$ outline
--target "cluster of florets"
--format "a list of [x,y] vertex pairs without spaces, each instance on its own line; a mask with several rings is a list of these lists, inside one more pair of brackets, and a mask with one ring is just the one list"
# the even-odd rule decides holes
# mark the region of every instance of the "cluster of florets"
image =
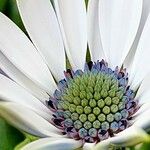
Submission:
[[125,129],[130,125],[130,121],[131,117],[135,112],[137,108],[137,101],[134,100],[135,95],[128,85],[128,76],[125,69],[120,69],[117,67],[113,70],[109,68],[106,62],[103,60],[100,62],[93,63],[91,62],[85,65],[84,71],[80,70],[75,71],[71,70],[67,70],[65,73],[65,79],[61,80],[58,84],[58,88],[48,102],[48,104],[54,113],[54,117],[52,120],[56,127],[61,128],[62,132],[75,139],[82,139],[87,142],[97,142],[106,139],[111,136]]

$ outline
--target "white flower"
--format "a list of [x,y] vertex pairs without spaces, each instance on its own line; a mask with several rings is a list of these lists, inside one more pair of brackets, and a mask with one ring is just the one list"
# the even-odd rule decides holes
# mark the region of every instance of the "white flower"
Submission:
[[[24,24],[30,39],[11,21],[1,13],[0,18],[0,67],[10,78],[0,74],[0,115],[11,124],[19,129],[42,138],[25,146],[22,150],[34,150],[39,149],[44,150],[48,149],[57,150],[68,150],[83,147],[83,149],[107,149],[111,145],[117,145],[126,146],[139,143],[148,138],[146,132],[150,127],[150,122],[149,111],[150,104],[149,100],[150,96],[150,60],[149,56],[150,52],[150,17],[149,13],[150,7],[150,0],[89,0],[87,12],[84,0],[54,0],[53,4],[48,0],[17,0],[17,4]],[[79,132],[67,131],[70,129],[63,127],[67,125],[55,116],[58,112],[58,105],[51,101],[52,98],[57,99],[54,93],[57,88],[64,89],[59,87],[58,81],[64,79],[64,75],[63,71],[67,69],[65,52],[74,71],[78,71],[82,74],[88,73],[88,66],[85,66],[85,72],[80,72],[84,68],[87,50],[87,42],[88,44],[92,61],[98,63],[94,65],[102,65],[104,69],[108,69],[107,65],[112,68],[110,75],[117,73],[118,80],[116,82],[120,84],[119,88],[124,87],[125,93],[131,91],[127,98],[132,100],[125,105],[127,113],[123,113],[119,112],[122,116],[128,114],[123,119],[127,121],[125,124],[119,124],[119,121],[113,124],[109,123],[114,116],[107,115],[107,123],[102,127],[103,120],[100,129],[103,128],[107,134],[97,133],[97,127],[100,121],[91,115],[88,119],[90,122],[89,127],[92,121],[97,121],[93,126],[96,136],[88,131],[89,139],[86,139],[87,130],[75,130]],[[94,111],[96,95],[94,100],[90,102],[89,106],[93,109],[95,115],[99,110],[109,114],[111,106],[101,110],[98,108]],[[66,79],[64,84],[73,84],[66,81],[72,75],[69,71],[65,73]],[[84,114],[80,119],[82,128],[87,119]],[[62,129],[58,128],[58,124],[64,129],[63,132],[75,135],[62,135]],[[118,111],[119,105],[110,111]],[[54,107],[55,113],[49,107]],[[122,66],[127,69],[118,69]],[[89,69],[93,77],[94,73]],[[79,114],[83,111],[81,107]],[[84,93],[79,97],[84,97]],[[133,101],[134,105],[130,105]],[[71,136],[77,139],[70,138]],[[96,67],[96,74],[98,70]],[[68,92],[70,90],[67,86]],[[101,62],[97,62],[99,59]]]

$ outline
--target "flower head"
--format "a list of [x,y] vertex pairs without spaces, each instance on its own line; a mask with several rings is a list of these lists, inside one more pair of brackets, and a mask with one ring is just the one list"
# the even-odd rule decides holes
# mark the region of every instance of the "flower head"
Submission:
[[[150,30],[150,18],[148,8],[150,5],[147,1],[139,0],[111,0],[89,0],[87,10],[84,0],[56,0],[52,1],[46,0],[28,0],[17,0],[17,4],[24,24],[30,39],[5,16],[1,12],[0,17],[0,67],[7,75],[7,77],[1,74],[0,77],[0,95],[1,99],[0,104],[0,115],[13,125],[21,130],[40,137],[40,139],[29,144],[22,148],[25,150],[30,149],[62,149],[68,150],[80,148],[87,149],[107,149],[112,145],[127,146],[148,140],[146,132],[150,128],[149,109],[149,91],[150,81],[149,74],[150,70],[149,65],[150,61],[149,56],[150,44],[149,40]],[[71,66],[66,68],[66,61],[69,60]],[[87,52],[92,57],[86,61]]]

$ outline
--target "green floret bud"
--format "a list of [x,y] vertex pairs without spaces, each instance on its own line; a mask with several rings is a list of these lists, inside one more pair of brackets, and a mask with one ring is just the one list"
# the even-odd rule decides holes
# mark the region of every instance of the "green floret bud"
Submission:
[[90,114],[92,111],[91,107],[87,106],[84,108],[84,113],[86,114]]
[[121,110],[125,108],[125,103],[123,102],[119,102],[118,107],[119,110]]
[[69,118],[67,119],[65,119],[64,123],[66,127],[71,127],[73,125],[73,121]]
[[94,114],[90,114],[88,115],[88,119],[90,122],[94,122],[96,120],[96,116]]
[[89,106],[91,107],[95,107],[97,103],[96,103],[95,99],[90,99]]
[[97,137],[97,130],[95,128],[91,128],[88,133],[90,133],[88,134],[92,137]]
[[76,105],[72,104],[70,104],[69,107],[69,111],[73,113],[74,112],[76,111]]
[[109,123],[107,122],[103,122],[101,125],[101,129],[104,130],[108,130],[109,128]]
[[105,115],[101,113],[98,117],[98,119],[100,122],[104,122],[106,120],[106,116]]
[[76,89],[73,89],[73,94],[75,97],[79,96],[80,91]]
[[103,99],[99,99],[101,100],[98,100],[98,106],[99,108],[103,108],[105,105],[105,103]]
[[110,106],[112,101],[111,102],[111,98],[110,97],[106,97],[104,101],[106,105]]
[[81,102],[81,104],[83,107],[88,106],[88,100],[87,99],[83,99]]
[[71,114],[71,112],[69,111],[65,111],[63,115],[65,119],[66,117],[66,119],[69,118],[70,118]]
[[114,89],[113,91],[112,89],[108,91],[108,93],[111,98],[115,97],[116,93]]
[[122,99],[123,95],[123,92],[122,91],[118,91],[117,93],[116,91],[116,96],[120,99]]
[[85,91],[81,91],[80,94],[80,98],[82,99],[86,98],[86,92]]
[[109,122],[113,122],[114,120],[114,115],[112,114],[108,114],[107,117],[107,121]]
[[108,96],[108,93],[106,89],[102,89],[101,91],[101,95],[104,99],[105,98]]
[[104,114],[109,114],[110,112],[110,108],[107,106],[105,106],[102,111],[103,111]]
[[79,87],[80,91],[82,91],[86,90],[86,86],[85,85],[81,83]]
[[110,108],[112,113],[116,113],[118,110],[118,106],[114,104],[113,105],[112,104]]
[[109,90],[109,83],[108,82],[104,82],[103,86],[102,84],[102,89]]
[[76,111],[78,114],[82,114],[84,110],[82,106],[78,106],[76,107]]
[[114,92],[118,91],[118,85],[114,84],[111,86],[111,90],[116,91]]
[[63,101],[61,104],[63,109],[66,110],[68,110],[69,106],[69,102],[67,101]]
[[75,98],[70,94],[71,95],[66,95],[66,94],[62,96],[62,100],[66,100],[71,103],[73,102],[73,98]]
[[87,120],[87,116],[85,114],[81,114],[79,117],[79,120],[83,123]]
[[74,82],[78,85],[80,85],[80,77],[76,77],[75,79],[74,77]]
[[114,97],[113,99],[112,97],[112,103],[118,105],[120,100],[119,99],[118,97]]
[[101,96],[99,92],[95,92],[94,94],[94,98],[95,100],[99,100],[101,97]]
[[93,122],[93,126],[95,129],[99,129],[101,124],[101,123],[97,120]]
[[74,126],[77,130],[78,129],[82,128],[82,124],[81,121],[77,120],[74,122]]
[[93,93],[93,91],[94,91],[92,87],[87,87],[87,90],[85,91]]
[[87,94],[87,99],[89,100],[93,98],[93,94],[90,92],[88,93]]
[[118,113],[115,113],[114,117],[116,121],[117,121],[121,120],[122,116],[121,113],[117,112]]
[[72,113],[71,115],[71,119],[74,121],[78,120],[79,116],[79,114],[77,113]]
[[95,107],[93,110],[93,112],[96,116],[100,114],[101,111],[99,107]]
[[86,129],[90,129],[92,127],[92,123],[88,121],[87,120],[84,124],[84,128]]
[[80,103],[81,101],[79,97],[74,97],[73,102],[75,105],[80,105]]
[[101,90],[102,89],[100,84],[98,83],[100,82],[97,82],[94,88],[95,93],[96,92],[100,92]]
[[85,128],[81,128],[78,132],[79,133],[79,137],[82,138],[86,137],[88,133],[86,129]]

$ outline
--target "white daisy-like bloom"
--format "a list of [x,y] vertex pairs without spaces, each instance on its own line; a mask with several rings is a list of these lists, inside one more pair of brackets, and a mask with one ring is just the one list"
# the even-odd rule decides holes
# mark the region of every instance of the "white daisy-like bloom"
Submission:
[[[128,146],[148,140],[148,136],[146,132],[150,129],[150,123],[149,110],[150,104],[149,100],[150,96],[150,55],[150,17],[149,13],[150,9],[150,0],[89,0],[87,10],[84,0],[54,0],[53,2],[49,0],[16,0],[22,20],[29,36],[27,36],[9,19],[4,14],[0,13],[0,67],[8,76],[0,74],[0,116],[20,130],[41,138],[23,147],[22,150],[46,150],[50,149],[55,150],[72,150],[80,148],[87,150],[94,150],[107,149],[111,146]],[[86,62],[87,49],[89,49],[92,61]],[[66,61],[68,58],[72,68],[66,68]]]

